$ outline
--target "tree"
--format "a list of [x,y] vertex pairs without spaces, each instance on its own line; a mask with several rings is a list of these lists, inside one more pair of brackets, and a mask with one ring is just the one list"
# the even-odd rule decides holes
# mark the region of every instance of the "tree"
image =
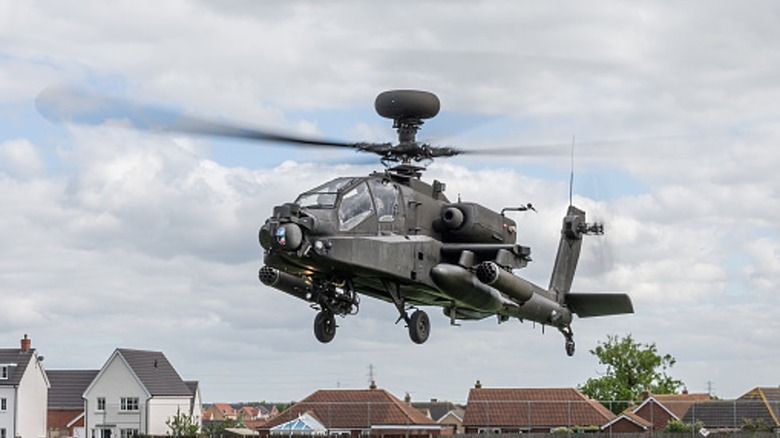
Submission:
[[196,418],[190,415],[181,413],[180,409],[177,407],[177,414],[173,417],[168,418],[165,422],[170,430],[167,434],[175,437],[188,436],[194,436],[198,434],[200,428],[200,424]]
[[614,413],[619,413],[626,409],[630,403],[638,401],[643,390],[647,390],[656,394],[667,394],[674,393],[683,385],[682,381],[673,378],[665,373],[676,361],[670,354],[660,355],[654,343],[648,344],[637,343],[630,334],[622,339],[616,335],[609,335],[606,342],[601,343],[590,353],[598,357],[600,363],[607,366],[606,372],[602,377],[588,379],[585,383],[578,388],[582,393],[607,405]]

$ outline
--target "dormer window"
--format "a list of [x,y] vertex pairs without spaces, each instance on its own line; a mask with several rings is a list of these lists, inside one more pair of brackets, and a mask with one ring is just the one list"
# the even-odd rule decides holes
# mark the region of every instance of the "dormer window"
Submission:
[[4,364],[0,366],[0,380],[7,380],[9,379],[10,371],[10,365]]

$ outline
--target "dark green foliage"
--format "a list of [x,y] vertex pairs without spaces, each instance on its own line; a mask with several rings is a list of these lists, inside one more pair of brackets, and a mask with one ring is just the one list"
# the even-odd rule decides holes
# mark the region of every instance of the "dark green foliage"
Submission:
[[669,354],[663,355],[659,354],[654,343],[646,344],[641,344],[635,341],[630,334],[622,338],[615,335],[609,335],[607,341],[599,344],[591,353],[599,358],[599,362],[607,367],[605,374],[601,377],[588,379],[585,383],[577,388],[586,395],[605,404],[609,409],[616,413],[620,413],[632,403],[639,400],[642,391],[647,390],[656,394],[665,394],[674,393],[683,385],[682,381],[673,378],[666,373],[677,361]]
[[702,429],[703,423],[699,421],[695,423],[686,423],[681,420],[670,419],[666,426],[661,432],[668,433],[688,433],[697,432]]

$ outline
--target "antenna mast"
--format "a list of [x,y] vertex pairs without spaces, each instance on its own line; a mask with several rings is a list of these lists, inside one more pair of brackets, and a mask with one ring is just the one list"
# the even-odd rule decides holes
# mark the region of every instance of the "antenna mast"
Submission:
[[574,153],[575,137],[573,134],[572,137],[570,162],[571,169],[570,167],[569,195],[569,206],[573,205],[573,194],[574,172]]

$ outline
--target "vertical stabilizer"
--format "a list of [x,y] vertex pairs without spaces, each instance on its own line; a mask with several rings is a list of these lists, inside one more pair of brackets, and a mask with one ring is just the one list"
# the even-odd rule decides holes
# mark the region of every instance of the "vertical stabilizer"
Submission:
[[563,303],[566,295],[570,292],[580,253],[583,234],[600,232],[600,226],[595,225],[589,226],[585,221],[585,212],[570,204],[566,215],[563,219],[560,242],[552,274],[549,288],[551,293],[554,294],[559,303]]

